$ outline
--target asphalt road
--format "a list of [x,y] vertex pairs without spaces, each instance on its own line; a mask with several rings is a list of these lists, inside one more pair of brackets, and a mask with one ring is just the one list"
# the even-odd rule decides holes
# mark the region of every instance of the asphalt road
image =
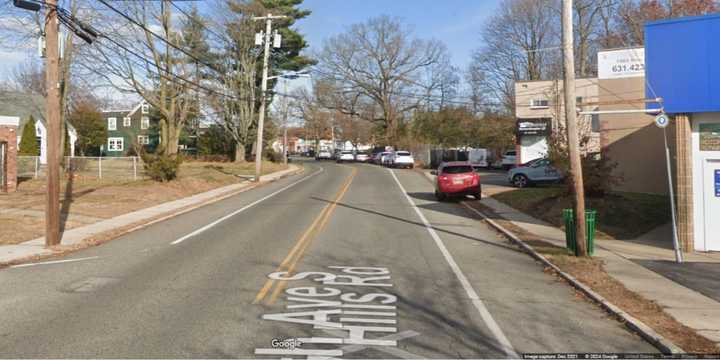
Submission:
[[413,170],[390,170],[371,165],[308,162],[304,175],[289,177],[129,234],[101,246],[80,251],[64,259],[72,262],[50,263],[0,270],[0,358],[237,358],[260,357],[430,358],[484,358],[515,357],[523,353],[556,352],[655,352],[654,348],[571,290],[566,284],[543,272],[541,266],[513,247],[457,203],[435,203],[431,183]]

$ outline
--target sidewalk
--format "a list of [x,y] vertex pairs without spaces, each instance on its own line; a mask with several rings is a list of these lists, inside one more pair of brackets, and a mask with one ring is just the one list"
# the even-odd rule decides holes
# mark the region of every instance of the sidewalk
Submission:
[[[603,260],[607,273],[630,290],[656,303],[679,322],[691,328],[701,335],[713,341],[720,348],[720,299],[714,299],[668,278],[646,267],[648,262],[661,263],[662,268],[677,269],[678,265],[674,263],[674,251],[670,248],[657,246],[658,236],[666,236],[666,230],[661,227],[637,239],[629,241],[617,240],[601,240],[596,243],[594,257]],[[541,239],[560,247],[565,247],[565,236],[564,231],[541,220],[534,218],[490,197],[484,197],[481,204],[493,210],[497,215]],[[686,263],[678,266],[710,265],[720,272],[720,253],[690,253],[684,254]],[[423,173],[434,182],[434,177],[425,171]],[[707,279],[716,284],[720,279]]]
[[[164,203],[79,227],[63,232],[60,246],[74,246],[82,244],[86,240],[116,230],[124,230],[128,232],[135,228],[145,225],[151,222],[177,215],[179,211],[187,211],[201,206],[209,202],[219,200],[256,186],[251,182],[246,181],[240,183],[229,185],[177,200]],[[45,239],[42,237],[15,245],[8,245],[0,246],[0,264],[12,262],[28,258],[48,256],[59,252],[45,247]],[[271,182],[296,173],[302,169],[298,166],[290,164],[288,169],[261,176],[260,183]]]

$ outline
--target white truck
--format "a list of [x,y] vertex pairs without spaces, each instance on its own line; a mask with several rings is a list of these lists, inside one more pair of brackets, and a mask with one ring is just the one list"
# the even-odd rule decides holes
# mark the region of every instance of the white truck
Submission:
[[487,149],[480,148],[478,149],[470,149],[468,152],[468,160],[473,168],[489,168],[490,164],[488,157],[489,157],[489,153]]

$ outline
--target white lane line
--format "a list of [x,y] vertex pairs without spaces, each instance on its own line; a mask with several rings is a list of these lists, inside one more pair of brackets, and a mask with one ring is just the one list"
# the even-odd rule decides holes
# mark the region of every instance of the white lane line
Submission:
[[483,320],[495,337],[497,341],[509,358],[520,358],[507,338],[471,285],[462,271],[432,226],[408,194],[393,170],[388,169],[407,200],[423,223],[428,232],[434,240],[444,257],[456,276],[474,305],[479,312]]
[[325,170],[322,168],[313,173],[276,191],[257,200],[241,208],[218,219],[198,229],[171,242],[171,245],[175,245],[180,243],[211,228],[224,221],[256,205],[304,181],[318,174]]
[[97,259],[100,257],[98,256],[91,256],[93,257],[88,257],[73,259],[62,260],[34,263],[22,264],[10,266],[10,268],[20,268],[41,265],[47,265],[65,263],[75,262],[82,261]]

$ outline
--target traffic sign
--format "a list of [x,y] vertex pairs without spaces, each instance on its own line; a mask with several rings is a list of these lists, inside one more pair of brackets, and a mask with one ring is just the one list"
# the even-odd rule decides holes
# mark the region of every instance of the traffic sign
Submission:
[[664,113],[661,113],[655,117],[655,123],[659,128],[663,128],[667,127],[670,121],[668,116]]

